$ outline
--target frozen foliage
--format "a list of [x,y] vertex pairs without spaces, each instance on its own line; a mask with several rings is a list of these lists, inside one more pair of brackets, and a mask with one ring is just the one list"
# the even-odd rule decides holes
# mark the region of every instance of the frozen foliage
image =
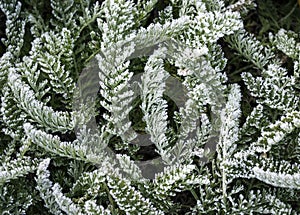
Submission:
[[168,146],[168,139],[166,135],[167,129],[167,102],[163,98],[163,93],[165,90],[165,82],[169,75],[163,68],[163,59],[165,58],[165,54],[166,50],[162,49],[158,49],[151,55],[145,67],[145,72],[142,77],[142,87],[141,85],[142,95],[141,94],[142,103],[141,108],[144,114],[144,118],[143,119],[146,123],[146,130],[151,136],[151,140],[155,145],[159,154],[160,154],[165,162],[170,162],[170,158],[167,153],[164,149]]
[[[243,18],[257,5],[251,0],[228,1],[218,0],[171,0],[167,1],[149,0],[70,0],[32,1],[0,0],[0,18],[5,16],[5,36],[0,32],[1,40],[5,50],[0,52],[0,204],[1,214],[153,214],[300,214],[300,111],[299,107],[300,91],[300,41],[297,32],[281,29],[276,33],[272,33],[262,42],[243,27]],[[231,78],[230,64],[226,52],[235,53],[247,65],[246,69],[235,68],[240,74],[237,81]],[[74,104],[82,99],[83,93],[88,97],[78,109],[73,110]],[[251,108],[245,110],[247,99],[251,100]],[[170,80],[179,84],[177,88],[170,87]],[[142,144],[136,145],[136,139],[142,136]],[[183,91],[186,97],[174,98]],[[89,92],[94,92],[95,96],[89,100]],[[289,59],[289,64],[285,64],[282,56]],[[83,72],[83,82],[77,83]]]

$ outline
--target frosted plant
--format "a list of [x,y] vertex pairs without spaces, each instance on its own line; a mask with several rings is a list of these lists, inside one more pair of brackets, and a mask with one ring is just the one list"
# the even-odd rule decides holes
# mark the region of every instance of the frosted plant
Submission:
[[163,93],[165,89],[165,82],[169,75],[163,68],[163,60],[166,50],[159,49],[154,51],[153,55],[150,56],[148,61],[145,67],[145,72],[142,77],[142,87],[141,85],[142,97],[141,95],[142,103],[141,108],[144,114],[143,120],[145,121],[147,126],[145,130],[151,135],[151,140],[155,145],[159,153],[166,162],[170,162],[168,155],[164,150],[168,145],[167,145],[169,141],[166,135],[167,129],[167,102],[163,98]]
[[[251,0],[170,0],[166,1],[148,0],[99,0],[36,1],[1,0],[0,5],[0,178],[0,214],[203,214],[300,214],[300,112],[299,108],[300,82],[300,45],[298,31],[281,27],[269,33],[268,37],[251,29],[251,10],[262,5]],[[288,15],[278,25],[288,20]]]

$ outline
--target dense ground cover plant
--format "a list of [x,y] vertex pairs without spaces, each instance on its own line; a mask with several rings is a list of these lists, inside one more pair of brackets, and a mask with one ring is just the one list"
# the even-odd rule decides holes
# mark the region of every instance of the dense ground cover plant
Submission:
[[[149,0],[107,0],[103,1],[85,0],[32,0],[0,0],[0,97],[0,213],[5,214],[300,214],[300,112],[299,108],[300,88],[300,40],[299,36],[300,10],[296,1],[230,0],[171,0],[167,1]],[[150,144],[135,144],[136,138],[146,135]]]

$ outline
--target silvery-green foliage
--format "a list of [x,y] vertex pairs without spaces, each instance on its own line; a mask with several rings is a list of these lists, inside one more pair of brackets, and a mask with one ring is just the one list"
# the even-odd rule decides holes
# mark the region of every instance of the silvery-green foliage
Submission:
[[11,54],[14,57],[19,57],[24,40],[25,28],[25,20],[19,19],[20,14],[21,10],[21,4],[18,0],[14,0],[12,1],[2,1],[1,6],[0,5],[1,10],[6,16],[7,17],[6,24],[6,39],[2,38],[1,39],[4,44],[7,48],[7,52]]
[[284,110],[294,110],[299,104],[299,99],[296,94],[293,93],[296,82],[295,76],[288,77],[286,69],[283,68],[278,65],[274,64],[270,64],[267,69],[263,69],[261,73],[262,73],[262,77],[254,78],[251,74],[247,73],[243,73],[242,76],[246,84],[251,92],[252,96],[258,97],[257,102],[261,104],[265,105],[273,109]]
[[151,135],[151,140],[155,145],[159,154],[160,154],[165,162],[170,162],[170,156],[165,149],[168,145],[169,140],[166,135],[167,129],[167,102],[163,98],[163,93],[165,90],[165,83],[169,75],[163,68],[163,59],[165,58],[166,50],[162,49],[158,49],[150,56],[147,63],[145,67],[145,72],[141,78],[142,82],[141,86],[142,96],[141,94],[142,103],[141,108],[144,114],[143,120],[145,121],[147,126],[145,130]]
[[293,59],[297,60],[299,56],[299,50],[298,52],[299,46],[299,42],[296,41],[297,36],[298,37],[296,33],[291,31],[287,31],[284,29],[280,29],[278,33],[276,35],[270,34],[270,38],[273,44],[281,51],[285,53],[285,54]]
[[249,33],[244,30],[241,30],[241,31],[226,38],[227,42],[241,55],[245,58],[245,60],[249,61],[254,64],[257,68],[262,69],[267,65],[272,62],[276,63],[276,59],[274,54],[271,49],[268,48],[263,46],[255,37],[255,36]]
[[11,160],[3,161],[1,166],[0,169],[0,186],[3,186],[3,184],[9,182],[9,181],[28,174],[30,172],[31,172],[35,171],[36,167],[36,161],[30,161],[32,160],[28,157],[18,157],[17,159]]
[[[300,70],[299,37],[297,33],[283,29],[276,33],[270,34],[266,45],[245,29],[242,20],[256,4],[250,0],[229,1],[195,0],[173,0],[161,2],[156,0],[104,0],[31,1],[1,0],[0,9],[5,16],[5,37],[0,38],[6,48],[0,59],[0,152],[0,214],[197,214],[300,214],[300,114],[299,110]],[[243,71],[238,82],[234,84],[228,75],[230,66],[224,50],[236,53],[251,69]],[[174,79],[181,84],[186,97],[182,105],[171,110],[168,81]],[[139,117],[141,133],[149,136],[149,140],[153,145],[153,152],[147,147],[134,145],[135,138],[141,134],[132,129],[136,123],[131,116]],[[148,153],[160,158],[160,172],[154,172],[152,179],[143,178],[150,171],[144,160]],[[290,59],[293,67],[287,67],[282,60],[278,51]],[[250,96],[254,102],[253,107],[246,111],[243,105]],[[97,76],[95,98],[87,98],[93,85]],[[141,77],[138,84],[130,82],[139,72]],[[94,118],[96,126],[89,127]],[[75,108],[79,100],[84,103]],[[183,202],[186,197],[190,202]]]
[[295,85],[299,90],[300,88],[299,82],[300,78],[300,58],[299,45],[300,47],[299,37],[295,32],[291,31],[287,31],[283,29],[280,29],[278,33],[275,35],[270,34],[270,39],[272,43],[276,46],[278,50],[282,51],[285,55],[293,59],[294,63],[294,69]]
[[134,35],[134,17],[135,9],[132,1],[106,1],[103,6],[105,21],[98,19],[98,28],[102,31],[101,54],[96,55],[100,70],[99,74],[101,91],[100,92],[102,97],[105,98],[99,103],[110,113],[102,115],[107,122],[105,126],[111,135],[117,135],[121,137],[124,143],[128,143],[135,138],[134,134],[129,132],[130,122],[124,123],[125,120],[131,109],[130,103],[133,101],[133,91],[126,89],[133,74],[133,73],[128,70],[129,62],[127,59],[134,51],[135,44],[130,41]]
[[39,165],[37,172],[37,179],[36,177],[37,185],[37,189],[40,191],[41,197],[44,201],[46,205],[46,206],[52,213],[57,214],[63,214],[63,212],[65,212],[69,214],[77,214],[81,213],[81,209],[77,206],[67,197],[63,195],[60,185],[56,183],[53,186],[53,182],[49,180],[50,173],[47,169],[50,162],[50,159],[44,159]]
[[159,207],[166,210],[171,210],[175,205],[170,199],[170,197],[175,196],[176,192],[180,192],[186,189],[191,189],[199,185],[205,185],[209,184],[209,179],[205,176],[197,176],[194,171],[196,166],[192,165],[174,165],[169,167],[165,168],[164,172],[156,175],[152,185],[151,186],[151,194],[153,199],[158,202]]

